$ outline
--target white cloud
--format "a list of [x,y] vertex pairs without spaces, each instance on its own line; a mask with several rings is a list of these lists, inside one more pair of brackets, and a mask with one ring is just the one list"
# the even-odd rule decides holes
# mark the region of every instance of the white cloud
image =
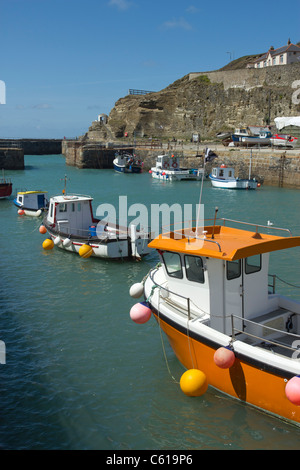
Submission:
[[32,106],[33,109],[51,109],[52,107],[52,106],[46,103],[40,103],[42,104],[37,104]]
[[178,19],[174,19],[164,22],[162,26],[163,28],[172,29],[178,29],[191,30],[192,28],[192,26],[182,17]]
[[187,8],[186,9],[186,10],[188,13],[192,13],[193,14],[198,12],[199,10],[198,8],[193,5],[191,5]]
[[127,0],[109,0],[108,5],[114,7],[114,6],[118,8],[120,10],[124,10],[128,9],[131,5],[131,4],[132,3]]

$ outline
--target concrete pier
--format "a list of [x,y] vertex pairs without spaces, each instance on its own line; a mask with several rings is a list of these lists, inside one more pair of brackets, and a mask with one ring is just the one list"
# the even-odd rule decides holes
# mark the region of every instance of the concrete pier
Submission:
[[24,150],[24,155],[41,155],[62,154],[62,139],[0,139],[0,148],[4,147],[9,148],[20,148]]
[[[148,170],[155,165],[156,156],[170,152],[182,157],[181,166],[189,168],[198,168],[203,166],[203,158],[198,155],[204,155],[207,146],[217,153],[218,157],[211,163],[206,165],[206,173],[210,172],[212,167],[223,164],[234,167],[236,176],[243,178],[248,178],[250,168],[251,177],[256,179],[263,184],[284,187],[293,187],[300,188],[300,148],[292,149],[256,148],[251,149],[234,147],[225,147],[220,144],[210,143],[177,145],[162,144],[157,148],[149,148],[144,145],[128,146],[127,150],[136,154],[144,161],[144,172]],[[71,142],[65,141],[62,146],[62,152],[66,158],[66,164],[80,168],[113,168],[113,159],[118,147],[112,148],[112,145],[96,143]]]

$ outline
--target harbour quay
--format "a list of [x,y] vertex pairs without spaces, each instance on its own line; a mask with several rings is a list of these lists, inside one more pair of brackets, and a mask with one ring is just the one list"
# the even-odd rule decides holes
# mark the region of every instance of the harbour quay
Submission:
[[80,168],[93,168],[112,169],[115,153],[119,150],[135,153],[144,163],[144,171],[148,171],[155,163],[157,156],[168,153],[181,157],[181,166],[188,168],[203,168],[203,157],[207,146],[219,156],[211,163],[206,164],[205,169],[206,174],[210,173],[212,166],[219,166],[223,164],[233,167],[238,178],[248,178],[250,173],[250,178],[255,178],[262,184],[283,187],[300,188],[300,146],[293,149],[277,149],[270,147],[251,148],[235,147],[226,147],[219,143],[210,142],[173,144],[160,142],[155,145],[146,142],[126,144],[119,143],[82,141],[62,141],[62,152],[66,159],[66,164]]

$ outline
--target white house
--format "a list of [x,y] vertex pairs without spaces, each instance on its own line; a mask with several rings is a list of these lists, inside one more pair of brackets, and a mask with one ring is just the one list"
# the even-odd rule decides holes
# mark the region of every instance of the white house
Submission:
[[300,63],[300,47],[291,43],[289,40],[288,44],[279,48],[275,49],[272,46],[269,51],[262,55],[256,60],[252,63],[252,67],[257,68],[262,68],[271,66],[292,64],[296,62]]

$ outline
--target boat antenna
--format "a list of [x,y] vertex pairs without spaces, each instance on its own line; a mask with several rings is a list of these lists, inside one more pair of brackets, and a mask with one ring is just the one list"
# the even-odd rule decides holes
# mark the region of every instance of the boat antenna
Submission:
[[212,234],[211,238],[214,239],[214,235],[215,227],[216,220],[218,209],[218,207],[216,207],[215,210],[214,223],[213,227]]
[[[205,169],[205,165],[206,159],[204,154],[203,166],[203,169],[202,176],[200,193],[199,200],[197,215],[196,226],[195,234],[197,239],[199,226],[200,217],[201,205],[203,186]],[[206,150],[207,152],[207,149]]]
[[64,189],[62,191],[63,194],[66,194],[66,187],[67,181],[68,179],[66,174],[63,180],[62,178],[61,181],[64,181]]

